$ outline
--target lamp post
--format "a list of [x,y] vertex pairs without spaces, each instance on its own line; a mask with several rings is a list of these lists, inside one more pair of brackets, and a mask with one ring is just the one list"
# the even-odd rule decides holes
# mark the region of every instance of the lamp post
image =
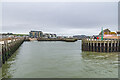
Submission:
[[101,36],[101,40],[103,40],[103,28],[102,26]]

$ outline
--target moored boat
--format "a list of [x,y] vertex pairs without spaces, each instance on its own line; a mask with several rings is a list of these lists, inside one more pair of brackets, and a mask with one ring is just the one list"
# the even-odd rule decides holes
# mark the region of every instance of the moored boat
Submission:
[[68,38],[64,40],[67,42],[74,42],[78,40],[73,38],[72,38]]

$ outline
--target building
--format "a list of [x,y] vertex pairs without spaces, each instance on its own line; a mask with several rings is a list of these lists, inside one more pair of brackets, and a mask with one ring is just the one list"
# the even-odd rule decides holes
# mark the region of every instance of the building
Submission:
[[2,33],[0,33],[0,40],[2,37]]
[[29,32],[29,37],[34,38],[39,38],[43,37],[43,32],[41,31],[33,31]]
[[16,36],[12,33],[0,33],[0,38],[7,38],[14,37]]
[[43,38],[49,38],[51,36],[47,33],[45,33],[44,35],[43,33]]
[[83,35],[74,35],[73,38],[80,39],[90,38],[88,37],[90,36]]
[[117,36],[120,36],[120,31],[117,31]]
[[120,38],[120,31],[117,31],[117,34],[119,40]]
[[50,38],[56,38],[57,37],[56,34],[50,34]]
[[[109,29],[105,29],[104,31],[103,29],[103,38],[106,39],[118,39],[118,38],[117,34],[120,32],[116,33],[117,32],[111,32]],[[101,37],[102,32],[100,32],[99,35]]]
[[46,38],[56,38],[58,36],[55,34],[50,34],[47,33],[43,34],[43,37]]
[[[103,29],[103,33],[105,33],[109,34],[111,31],[109,29],[105,29],[104,31]],[[102,30],[99,34],[100,37],[102,34]]]
[[[105,29],[104,31],[103,29],[103,35],[104,37],[109,36],[117,36],[117,33],[113,32],[112,33],[109,29]],[[99,36],[101,36],[102,32],[101,33],[100,31]]]

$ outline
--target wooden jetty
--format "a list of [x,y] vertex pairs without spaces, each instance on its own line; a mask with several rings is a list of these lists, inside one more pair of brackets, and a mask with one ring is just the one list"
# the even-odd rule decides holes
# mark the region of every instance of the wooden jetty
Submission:
[[109,40],[104,40],[90,39],[83,39],[82,42],[82,49],[83,51],[87,51],[100,52],[120,52],[120,40],[119,39]]
[[0,47],[0,54],[2,54],[2,63],[4,64],[6,60],[7,62],[7,60],[19,47],[24,41],[24,37],[20,37],[18,38],[5,39],[1,41],[0,42],[1,42]]

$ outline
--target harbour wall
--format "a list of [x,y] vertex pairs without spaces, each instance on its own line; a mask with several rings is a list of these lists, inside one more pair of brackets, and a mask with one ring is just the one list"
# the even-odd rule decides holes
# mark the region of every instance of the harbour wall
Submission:
[[1,50],[0,48],[1,51],[0,52],[2,56],[2,64],[6,63],[4,62],[7,61],[10,56],[11,58],[11,56],[19,47],[24,41],[24,38],[22,37],[18,37],[20,38],[16,38],[12,39],[12,38],[9,40],[0,41],[3,43],[0,44],[1,48],[0,46]]
[[39,38],[36,40],[41,41],[61,41],[70,42],[74,42],[78,40],[74,38]]
[[90,39],[83,39],[82,42],[82,51],[86,51],[99,52],[120,52],[120,40],[119,39],[109,40],[104,40]]

